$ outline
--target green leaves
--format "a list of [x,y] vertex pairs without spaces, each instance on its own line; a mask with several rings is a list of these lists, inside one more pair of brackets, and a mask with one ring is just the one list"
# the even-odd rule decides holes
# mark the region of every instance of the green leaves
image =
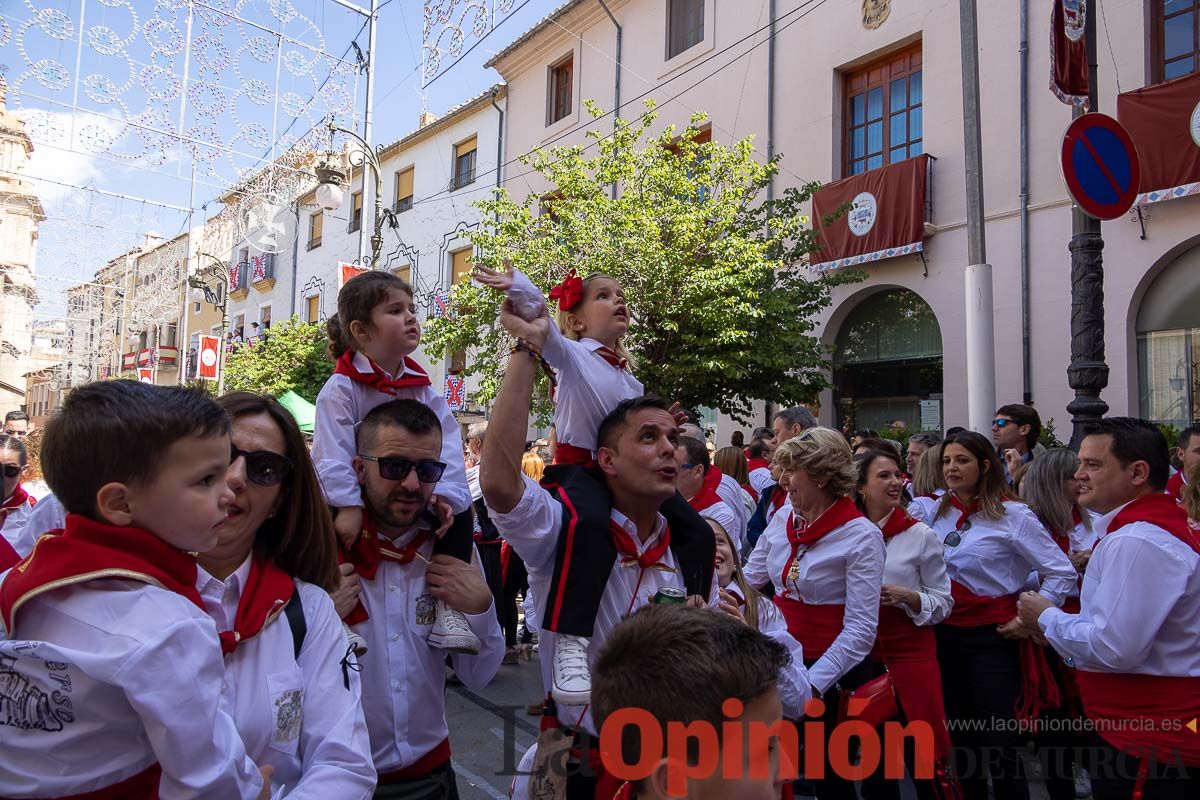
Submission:
[[245,390],[262,393],[277,397],[290,390],[311,401],[315,400],[317,394],[332,372],[333,364],[327,353],[328,340],[321,324],[300,322],[294,315],[289,322],[274,325],[267,330],[264,339],[254,344],[239,344],[227,357],[225,365],[225,391]]
[[[856,273],[835,273],[834,278],[803,273],[799,265],[817,247],[812,232],[800,222],[816,183],[787,191],[768,203],[761,198],[779,162],[758,163],[751,137],[728,145],[705,140],[706,115],[696,114],[682,132],[671,126],[654,136],[655,111],[649,102],[646,114],[632,121],[618,120],[616,131],[591,130],[588,144],[531,151],[520,162],[556,188],[552,194],[516,200],[503,189],[475,205],[485,214],[481,230],[471,233],[478,263],[500,270],[506,257],[546,293],[572,267],[583,276],[600,270],[622,283],[634,317],[625,343],[638,361],[637,374],[649,391],[681,402],[686,407],[709,406],[745,421],[753,401],[767,399],[789,405],[810,400],[826,385],[826,364],[811,321],[830,301],[829,288],[860,276]],[[464,283],[452,290],[458,314],[427,323],[425,349],[435,359],[447,351],[471,350],[467,371],[484,379],[476,400],[485,404],[493,397],[507,359],[507,344],[496,323],[501,298],[492,291]],[[590,100],[584,105],[593,117],[603,113]],[[537,410],[546,417],[548,399]],[[614,199],[610,186],[615,180],[619,190]]]

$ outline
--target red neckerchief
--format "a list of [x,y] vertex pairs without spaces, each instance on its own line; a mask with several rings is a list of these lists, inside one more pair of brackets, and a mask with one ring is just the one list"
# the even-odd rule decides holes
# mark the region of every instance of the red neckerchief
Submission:
[[898,507],[890,512],[881,529],[882,537],[886,541],[918,524],[918,520],[908,515],[906,511]]
[[593,351],[609,364],[618,369],[628,371],[628,360],[619,356],[614,350],[606,346],[602,345]]
[[259,634],[266,625],[280,614],[294,595],[295,585],[291,577],[272,561],[265,561],[256,555],[252,557],[250,569],[237,608],[233,630],[221,631],[219,635],[223,654],[233,653],[241,643]]
[[689,502],[692,508],[698,512],[723,501],[715,489],[721,484],[722,473],[718,468],[710,466],[705,475],[702,486],[696,495]]
[[[1147,494],[1131,502],[1114,517],[1109,524],[1106,533],[1110,534],[1127,525],[1138,521],[1147,522],[1160,528],[1186,544],[1195,552],[1200,554],[1200,539],[1188,524],[1186,512],[1179,508],[1171,498],[1164,494]],[[1101,538],[1101,543],[1108,537]]]
[[337,361],[334,373],[346,376],[356,382],[373,388],[385,394],[396,395],[399,389],[426,387],[432,385],[429,377],[419,364],[410,358],[405,357],[403,363],[405,371],[400,377],[395,379],[389,378],[382,368],[364,355],[372,369],[371,373],[361,372],[353,363],[355,351],[347,350]]
[[45,592],[68,585],[103,579],[116,578],[139,581],[180,594],[203,610],[203,603],[196,588],[197,567],[195,557],[172,546],[147,530],[131,527],[119,527],[101,523],[76,514],[67,514],[65,528],[40,537],[29,555],[14,567],[0,587],[0,614],[9,637],[14,638],[17,612],[25,602]]
[[863,516],[849,497],[842,497],[837,500],[811,523],[807,523],[797,512],[790,513],[786,526],[786,534],[791,547],[791,554],[784,568],[781,585],[785,585],[793,564],[799,555],[799,547],[810,549],[825,536],[848,522]]
[[1187,482],[1186,477],[1183,471],[1179,471],[1171,476],[1166,485],[1166,494],[1179,503],[1182,497],[1182,491]]
[[957,510],[960,511],[960,515],[955,524],[955,530],[961,530],[963,526],[968,520],[970,516],[981,510],[981,505],[977,499],[973,501],[969,506],[964,506],[959,500],[956,495],[948,492],[950,505]]
[[758,458],[748,458],[748,471],[752,472],[760,468],[770,469],[770,464],[766,459]]
[[[1069,532],[1056,531],[1048,528],[1055,542],[1065,554],[1070,555],[1070,541]],[[1073,527],[1079,526],[1083,521],[1082,514],[1077,506],[1072,506],[1072,519]]]
[[0,507],[0,525],[3,525],[11,511],[18,508],[27,503],[32,507],[36,506],[38,500],[27,493],[22,484],[18,484],[11,495]]
[[782,507],[787,499],[787,492],[776,484],[774,485],[776,489],[771,502],[772,510],[776,512]]
[[[408,565],[416,556],[418,551],[431,536],[432,531],[425,529],[419,531],[408,545],[398,549],[390,540],[378,535],[376,523],[369,514],[364,514],[364,526],[362,532],[352,548],[347,550],[339,544],[339,562],[353,564],[356,573],[366,580],[374,580],[380,563],[385,560]],[[354,624],[367,620],[369,616],[360,600],[354,608],[344,619],[347,624]]]
[[625,529],[614,520],[610,520],[610,533],[613,543],[621,557],[621,564],[631,564],[635,563],[643,570],[660,564],[662,558],[668,549],[670,542],[670,534],[669,527],[664,524],[662,531],[656,544],[639,554],[637,545],[632,536]]

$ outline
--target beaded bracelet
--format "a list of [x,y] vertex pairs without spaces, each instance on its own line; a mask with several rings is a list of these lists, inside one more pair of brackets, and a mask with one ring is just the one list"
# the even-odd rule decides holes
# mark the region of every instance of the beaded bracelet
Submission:
[[519,352],[524,352],[537,362],[548,377],[552,391],[556,385],[556,378],[553,369],[550,365],[544,358],[539,350],[524,340],[522,339],[517,339],[509,354],[514,355]]

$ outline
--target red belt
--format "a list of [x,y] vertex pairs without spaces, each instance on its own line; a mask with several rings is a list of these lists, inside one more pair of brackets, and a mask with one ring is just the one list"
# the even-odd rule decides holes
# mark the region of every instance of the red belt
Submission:
[[60,797],[56,800],[157,800],[162,768],[156,763],[140,772],[116,784],[89,792]]
[[1079,669],[1076,674],[1086,716],[1093,721],[1101,720],[1133,723],[1096,726],[1097,733],[1110,744],[1122,751],[1141,758],[1152,756],[1157,761],[1167,763],[1179,761],[1190,767],[1200,767],[1200,737],[1186,725],[1200,715],[1200,677],[1181,677],[1120,673],[1091,672]]
[[413,763],[406,767],[378,775],[377,784],[382,785],[388,785],[427,777],[450,760],[451,756],[450,742],[445,738],[440,744]]
[[842,631],[845,608],[844,604],[832,604],[824,605],[808,604],[803,601],[778,595],[773,599],[776,605],[784,616],[789,633],[801,644],[806,659],[816,659],[822,657]]
[[596,464],[592,451],[561,442],[556,445],[553,464],[557,465],[568,464],[590,467]]

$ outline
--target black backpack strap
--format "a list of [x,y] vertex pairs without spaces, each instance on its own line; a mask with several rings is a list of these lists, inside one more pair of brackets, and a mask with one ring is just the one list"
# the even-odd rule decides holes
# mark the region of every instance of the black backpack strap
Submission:
[[307,631],[307,627],[299,588],[297,586],[284,610],[292,636],[294,645],[294,658],[298,660]]

